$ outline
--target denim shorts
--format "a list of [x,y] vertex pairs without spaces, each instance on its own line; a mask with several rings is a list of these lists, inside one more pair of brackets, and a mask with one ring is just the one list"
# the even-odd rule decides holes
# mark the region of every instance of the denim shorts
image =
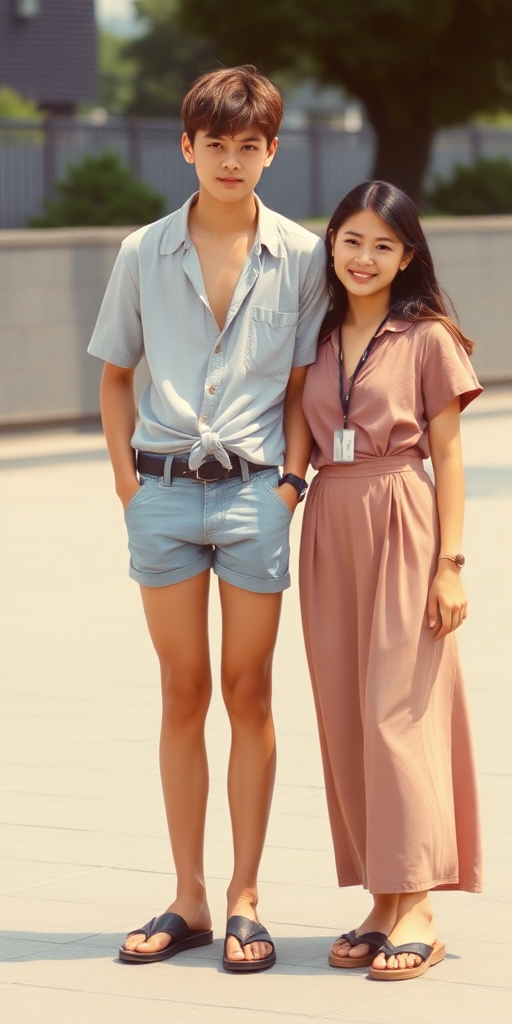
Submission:
[[289,565],[289,531],[292,515],[286,504],[276,491],[278,480],[278,468],[251,474],[247,482],[237,478],[209,483],[176,478],[166,485],[162,477],[142,476],[140,489],[131,500],[125,511],[130,557],[130,576],[141,584],[151,587],[161,587],[187,580],[211,567],[222,580],[245,590],[262,593],[280,592],[290,586]]

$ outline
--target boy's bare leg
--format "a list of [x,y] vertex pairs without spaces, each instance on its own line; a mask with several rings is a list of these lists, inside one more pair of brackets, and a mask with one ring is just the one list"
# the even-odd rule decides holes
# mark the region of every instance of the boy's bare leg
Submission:
[[[228,889],[228,917],[237,913],[257,921],[257,876],[265,838],[274,783],[276,758],[275,737],[271,709],[271,680],[272,660],[279,622],[282,594],[259,594],[246,591],[219,580],[223,619],[222,668],[222,690],[232,729],[232,739],[228,775],[228,791],[234,843],[234,873]],[[236,938],[229,937],[226,949],[228,960],[263,959],[272,951],[268,943],[258,942],[245,946],[243,952]]]
[[[212,926],[206,896],[203,861],[204,832],[208,783],[208,771],[204,734],[204,726],[211,695],[211,674],[208,644],[207,611],[210,572],[206,571],[190,580],[162,588],[141,587],[142,600],[151,638],[160,661],[162,684],[162,721],[160,751],[160,766],[165,806],[177,878],[177,897],[167,909],[181,915],[192,929],[205,930]],[[143,936],[132,936],[126,940],[126,948],[146,952],[162,949],[170,943],[169,934],[157,933],[146,942]]]

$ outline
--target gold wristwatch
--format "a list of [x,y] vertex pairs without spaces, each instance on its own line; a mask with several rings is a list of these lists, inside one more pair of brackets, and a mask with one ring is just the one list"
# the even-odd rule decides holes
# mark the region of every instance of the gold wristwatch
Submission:
[[443,554],[439,555],[438,560],[439,561],[443,559],[452,561],[454,563],[460,568],[464,566],[466,561],[465,556],[461,553],[457,553],[459,554],[451,555]]

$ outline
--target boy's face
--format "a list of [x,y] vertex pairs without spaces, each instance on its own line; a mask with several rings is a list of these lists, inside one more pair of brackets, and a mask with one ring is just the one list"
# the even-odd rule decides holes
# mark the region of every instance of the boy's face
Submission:
[[213,137],[203,130],[197,132],[193,145],[185,132],[182,139],[182,150],[186,162],[195,164],[196,171],[201,186],[217,199],[223,202],[232,203],[242,200],[252,193],[260,178],[264,167],[268,167],[272,161],[279,141],[275,138],[269,146],[265,137],[257,128],[249,128],[231,138],[227,136]]

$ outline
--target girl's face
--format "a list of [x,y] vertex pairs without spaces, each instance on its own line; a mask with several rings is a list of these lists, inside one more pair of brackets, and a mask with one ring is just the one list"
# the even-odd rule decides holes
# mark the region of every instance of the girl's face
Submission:
[[390,293],[392,281],[398,273],[405,269],[415,253],[405,254],[404,246],[392,229],[383,220],[370,210],[364,210],[354,214],[344,221],[335,237],[331,236],[331,243],[335,273],[350,295],[361,297],[374,297],[379,293]]

